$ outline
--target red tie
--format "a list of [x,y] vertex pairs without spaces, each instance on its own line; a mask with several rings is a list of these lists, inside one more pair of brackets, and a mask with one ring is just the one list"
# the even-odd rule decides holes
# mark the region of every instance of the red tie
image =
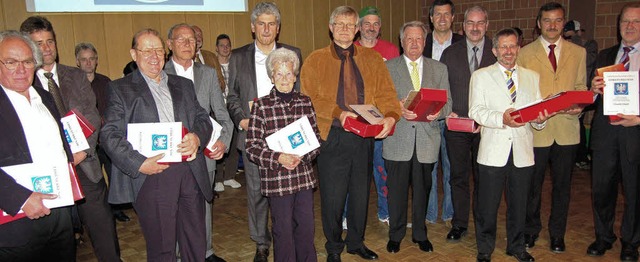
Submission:
[[556,45],[555,44],[551,44],[550,46],[549,44],[550,51],[548,57],[555,73],[556,70],[557,68],[557,62],[554,50],[555,50]]

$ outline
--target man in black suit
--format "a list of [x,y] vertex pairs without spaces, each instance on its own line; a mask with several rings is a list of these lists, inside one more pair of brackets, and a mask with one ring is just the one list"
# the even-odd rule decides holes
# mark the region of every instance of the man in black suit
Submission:
[[[112,168],[112,185],[110,189],[110,200],[132,202],[137,213],[147,246],[147,261],[175,261],[176,240],[184,261],[202,261],[205,257],[206,248],[205,225],[205,200],[212,201],[212,190],[202,149],[210,139],[212,127],[208,114],[198,103],[193,82],[185,78],[167,74],[163,71],[165,47],[157,31],[150,29],[143,29],[134,35],[130,52],[139,69],[120,79],[110,82],[108,90],[109,102],[104,115],[105,123],[101,131],[101,143],[116,168]],[[134,149],[127,139],[128,123],[157,123],[159,122],[180,122],[189,131],[178,146],[178,152],[188,157],[185,162],[174,163],[170,165],[157,163],[163,156],[162,154],[147,158]]]
[[[591,146],[593,150],[592,177],[592,199],[596,240],[587,248],[587,254],[591,256],[602,256],[612,245],[616,238],[613,228],[616,215],[615,209],[618,196],[618,183],[622,184],[624,200],[624,209],[621,227],[621,235],[622,249],[620,255],[621,261],[637,261],[640,242],[640,217],[638,217],[640,196],[640,116],[617,114],[622,120],[615,122],[610,122],[609,117],[603,114],[602,88],[605,84],[601,76],[596,76],[592,81],[592,91],[598,95],[596,102],[597,106],[593,121]],[[621,43],[600,52],[596,60],[596,68],[621,63],[625,64],[628,71],[640,71],[640,17],[640,3],[636,2],[625,5],[620,14],[619,26],[622,39]]]
[[[38,69],[34,78],[33,85],[51,92],[59,112],[64,115],[71,110],[76,110],[86,118],[97,130],[101,125],[101,119],[96,106],[95,96],[92,90],[91,85],[83,71],[77,68],[56,63],[57,56],[56,37],[52,24],[45,17],[37,16],[28,17],[21,25],[20,31],[29,34],[30,38],[37,44],[42,52],[43,58],[42,68]],[[120,253],[115,226],[115,222],[106,199],[107,190],[96,148],[99,132],[97,131],[87,138],[90,148],[73,154],[74,163],[77,167],[78,177],[86,197],[76,204],[82,222],[87,228],[96,257],[101,261],[120,261]]]
[[[0,36],[0,87],[0,124],[3,128],[3,134],[0,138],[0,167],[29,163],[44,164],[54,159],[62,163],[74,161],[64,137],[59,115],[52,98],[45,90],[31,85],[36,67],[42,63],[42,57],[37,51],[37,46],[26,35],[13,31],[2,31]],[[0,261],[75,261],[75,248],[70,211],[70,207],[49,209],[43,205],[43,199],[55,199],[55,195],[43,194],[29,190],[19,184],[1,168],[0,171],[0,209],[14,217],[20,210],[26,214],[26,218],[0,225]],[[40,142],[47,139],[47,146]]]
[[[494,64],[496,59],[492,52],[492,41],[484,36],[488,27],[488,15],[487,10],[480,6],[473,6],[465,11],[464,26],[466,41],[460,41],[450,46],[444,51],[440,61],[448,67],[451,96],[453,102],[450,117],[468,117],[469,103],[469,83],[472,73],[476,70]],[[477,157],[480,138],[479,130],[473,133],[460,132],[445,130],[444,136],[447,141],[447,149],[451,165],[451,175],[450,183],[454,210],[451,229],[447,236],[447,242],[458,242],[467,232],[471,200],[470,195],[469,176],[472,172],[477,175],[478,171]]]
[[[256,5],[251,15],[251,29],[255,36],[255,41],[242,47],[233,50],[229,66],[229,76],[227,105],[230,116],[238,129],[237,146],[242,152],[247,187],[249,233],[251,238],[256,244],[256,253],[253,261],[267,261],[271,237],[267,226],[268,222],[268,204],[267,200],[260,191],[260,177],[257,165],[247,159],[245,151],[246,132],[248,125],[251,106],[255,99],[268,94],[273,86],[267,73],[265,64],[268,54],[275,49],[283,47],[292,50],[297,54],[300,61],[303,61],[299,48],[275,42],[280,28],[280,12],[276,5],[270,2],[261,2]],[[298,75],[294,88],[300,91]]]

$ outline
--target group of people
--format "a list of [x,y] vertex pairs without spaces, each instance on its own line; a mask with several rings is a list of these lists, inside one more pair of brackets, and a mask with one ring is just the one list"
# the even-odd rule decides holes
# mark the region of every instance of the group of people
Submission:
[[[332,43],[309,54],[304,62],[299,48],[277,42],[282,17],[275,3],[259,2],[251,12],[251,30],[256,40],[232,51],[229,37],[223,34],[216,39],[217,55],[202,49],[203,33],[199,27],[182,23],[170,27],[166,40],[154,29],[139,30],[132,38],[130,53],[137,69],[114,82],[96,72],[97,50],[90,44],[82,43],[75,49],[79,69],[57,63],[56,36],[51,23],[43,16],[28,17],[17,31],[0,31],[0,121],[7,131],[0,138],[0,167],[29,163],[46,166],[59,161],[75,165],[85,198],[75,206],[99,261],[120,261],[120,252],[110,204],[133,203],[145,239],[148,261],[225,261],[213,252],[211,208],[215,186],[240,187],[230,174],[216,179],[216,161],[229,154],[224,171],[234,175],[238,156],[242,156],[246,180],[249,234],[256,247],[254,261],[267,261],[273,241],[274,261],[318,261],[314,238],[314,188],[319,190],[327,261],[340,261],[343,250],[369,261],[379,257],[364,244],[371,180],[376,183],[378,219],[390,225],[386,252],[398,253],[408,227],[408,202],[411,206],[412,240],[423,252],[433,252],[426,224],[437,219],[438,162],[442,167],[444,193],[442,219],[452,224],[446,240],[455,244],[467,235],[471,215],[475,224],[478,261],[490,261],[495,248],[497,212],[504,192],[507,204],[507,254],[520,261],[535,261],[526,248],[533,248],[542,230],[540,214],[542,186],[548,165],[552,179],[552,200],[548,227],[551,252],[564,253],[572,170],[581,136],[579,118],[583,108],[574,107],[558,112],[539,112],[535,121],[520,123],[510,114],[516,108],[565,90],[587,90],[588,82],[594,94],[596,109],[592,129],[592,192],[596,240],[588,247],[587,255],[602,256],[617,238],[613,228],[618,186],[622,182],[625,206],[621,230],[621,261],[638,261],[640,226],[638,199],[640,156],[640,116],[619,115],[620,121],[612,122],[602,113],[602,76],[590,77],[591,69],[621,63],[630,71],[640,71],[640,3],[627,3],[619,13],[621,44],[602,50],[589,70],[586,49],[561,37],[567,16],[563,5],[552,1],[541,6],[536,21],[541,36],[521,49],[518,32],[510,28],[500,29],[488,38],[489,14],[481,5],[465,9],[462,36],[451,30],[456,8],[450,0],[435,0],[429,11],[433,32],[421,21],[406,22],[399,32],[402,54],[392,43],[379,39],[382,22],[377,7],[365,7],[359,12],[346,5],[334,9],[328,20]],[[26,189],[0,168],[0,209],[12,216],[22,212],[28,217],[0,225],[0,261],[76,261],[71,207],[47,208],[42,202],[57,196]],[[177,148],[185,161],[169,164],[158,162],[164,155],[142,156],[127,140],[128,123],[180,122],[188,131]],[[274,151],[267,146],[266,137],[306,116],[321,146],[302,156]],[[71,110],[81,113],[98,130],[87,139],[91,148],[72,154],[59,119]],[[403,106],[408,93],[424,88],[445,89],[448,98],[440,111],[424,117],[429,121],[415,121],[418,115]],[[362,137],[345,129],[345,122],[358,116],[350,106],[372,104],[382,113],[381,130],[375,137]],[[470,133],[447,130],[447,117],[472,118],[479,126]],[[213,129],[210,115],[222,128],[221,135],[205,153]],[[101,164],[110,176],[108,189],[102,174]]]

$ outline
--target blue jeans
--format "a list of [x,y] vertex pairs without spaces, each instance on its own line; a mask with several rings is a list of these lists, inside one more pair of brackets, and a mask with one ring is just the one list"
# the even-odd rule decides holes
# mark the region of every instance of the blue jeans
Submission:
[[376,140],[374,144],[373,165],[373,173],[375,185],[377,190],[378,198],[377,204],[378,204],[377,214],[379,219],[389,219],[388,205],[387,200],[388,191],[386,183],[387,178],[387,174],[386,170],[384,166],[384,161],[382,155],[383,140]]
[[450,177],[450,164],[446,148],[446,142],[444,137],[445,121],[439,121],[439,125],[441,130],[440,157],[441,161],[437,161],[434,165],[434,168],[432,172],[432,185],[427,209],[426,220],[430,222],[437,222],[438,212],[438,192],[437,188],[438,174],[438,164],[442,164],[442,170],[443,174],[442,183],[443,190],[442,215],[441,217],[443,221],[451,220],[453,216],[453,209],[451,197],[451,187],[449,183]]

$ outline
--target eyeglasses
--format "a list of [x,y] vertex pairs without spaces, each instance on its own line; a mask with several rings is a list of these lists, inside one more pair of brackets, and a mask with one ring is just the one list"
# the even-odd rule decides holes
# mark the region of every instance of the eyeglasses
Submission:
[[153,56],[154,54],[158,56],[164,56],[165,52],[165,50],[163,49],[149,49],[145,50],[135,49],[138,51],[142,53],[143,57],[147,58]]
[[486,20],[478,21],[474,21],[468,20],[464,22],[464,25],[468,27],[472,27],[476,25],[479,26],[484,26],[488,23],[487,22]]
[[640,25],[640,20],[622,20],[621,19],[620,24],[622,27],[626,27],[630,25],[636,26]]
[[94,62],[97,61],[97,57],[89,57],[87,58],[79,58],[78,61],[82,63],[84,63],[88,61]]
[[499,46],[496,48],[503,51],[508,49],[510,50],[514,50],[518,48],[520,46],[516,45],[511,45],[507,46],[505,45],[503,46]]
[[172,40],[180,44],[184,44],[188,43],[190,44],[194,44],[196,43],[196,39],[194,38],[176,38]]
[[333,23],[333,26],[339,28],[346,28],[351,30],[356,28],[356,24],[351,24],[337,23]]
[[32,60],[14,61],[16,60],[1,61],[0,59],[0,63],[2,63],[8,70],[12,71],[16,70],[20,63],[21,64],[22,64],[25,69],[33,69],[36,65],[36,64],[35,60],[31,59]]

